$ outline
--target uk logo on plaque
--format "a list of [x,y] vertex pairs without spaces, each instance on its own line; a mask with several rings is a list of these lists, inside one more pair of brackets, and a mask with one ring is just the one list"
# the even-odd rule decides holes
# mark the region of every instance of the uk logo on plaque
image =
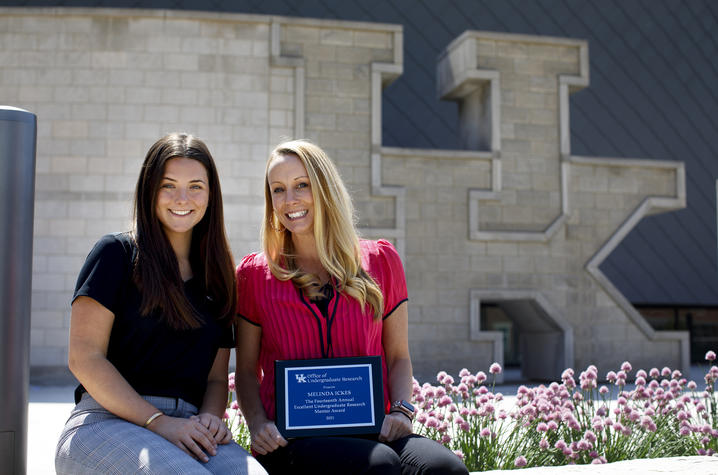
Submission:
[[364,357],[282,361],[275,361],[277,425],[284,438],[318,435],[342,435],[379,433],[383,419],[383,394],[381,374],[381,357]]

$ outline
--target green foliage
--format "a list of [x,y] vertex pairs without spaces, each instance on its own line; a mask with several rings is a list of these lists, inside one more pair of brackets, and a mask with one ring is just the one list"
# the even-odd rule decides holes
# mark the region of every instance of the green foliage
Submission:
[[[526,467],[605,463],[631,459],[713,454],[718,452],[718,402],[715,391],[718,367],[712,365],[705,377],[705,390],[699,390],[697,384],[682,377],[681,373],[667,368],[636,371],[635,389],[627,390],[626,380],[632,366],[626,361],[618,372],[611,371],[606,375],[607,385],[598,386],[596,367],[590,366],[580,374],[577,385],[572,368],[565,370],[559,382],[533,387],[520,386],[515,397],[508,399],[484,384],[488,378],[483,371],[473,374],[465,369],[461,371],[459,384],[455,386],[453,377],[442,371],[437,376],[438,386],[414,381],[413,398],[418,411],[414,426],[415,433],[434,439],[461,457],[470,471],[480,471]],[[230,374],[230,389],[225,420],[238,444],[249,450],[251,438],[245,421],[234,398],[234,374]],[[489,371],[494,381],[501,368],[494,362]],[[709,351],[705,358],[712,362],[716,355]]]

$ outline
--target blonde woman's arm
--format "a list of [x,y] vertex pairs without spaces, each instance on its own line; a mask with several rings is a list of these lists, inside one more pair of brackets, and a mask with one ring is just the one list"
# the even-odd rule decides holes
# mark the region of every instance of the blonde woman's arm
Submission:
[[[408,342],[408,307],[406,301],[401,304],[383,321],[382,342],[387,362],[388,373],[389,395],[391,402],[405,400],[410,402],[412,394],[412,370]],[[412,423],[406,415],[398,412],[392,412],[386,415],[380,433],[379,440],[389,442],[408,435],[412,433]]]
[[246,419],[251,436],[251,445],[253,450],[262,455],[272,452],[281,446],[287,446],[287,441],[281,435],[274,422],[267,418],[259,394],[259,385],[256,372],[259,358],[261,336],[262,328],[240,319],[236,364],[235,382],[239,404],[243,414]]

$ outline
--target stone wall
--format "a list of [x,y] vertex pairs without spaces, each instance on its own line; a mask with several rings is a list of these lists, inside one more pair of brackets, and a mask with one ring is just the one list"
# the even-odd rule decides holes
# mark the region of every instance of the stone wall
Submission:
[[521,332],[526,376],[554,379],[565,366],[596,364],[607,369],[628,358],[636,365],[688,368],[687,334],[654,332],[599,270],[599,264],[644,214],[685,206],[684,167],[676,162],[577,157],[570,154],[568,94],[588,85],[588,49],[585,41],[469,31],[450,44],[438,62],[438,96],[459,102],[462,151],[383,148],[381,140],[381,96],[383,88],[402,73],[402,33],[401,26],[266,16],[149,10],[0,8],[0,103],[28,109],[39,116],[34,251],[31,365],[35,368],[64,366],[67,356],[69,303],[79,268],[93,243],[103,234],[129,228],[132,191],[145,151],[162,134],[178,130],[191,132],[206,140],[220,168],[228,231],[235,257],[258,248],[258,226],[262,212],[262,180],[267,152],[282,138],[306,137],[319,143],[336,161],[355,200],[363,236],[393,239],[404,259],[409,287],[411,349],[417,376],[427,378],[440,369],[456,372],[462,367],[485,370],[492,361],[502,361],[502,334],[480,328],[481,302],[500,304]]

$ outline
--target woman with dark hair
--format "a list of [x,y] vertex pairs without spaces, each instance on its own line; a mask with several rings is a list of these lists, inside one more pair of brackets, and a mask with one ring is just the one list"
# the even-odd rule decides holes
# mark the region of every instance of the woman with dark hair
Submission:
[[234,346],[232,324],[236,294],[232,257],[224,229],[222,199],[217,170],[205,143],[189,134],[170,134],[155,142],[146,155],[136,187],[133,231],[103,236],[89,254],[78,278],[72,302],[69,354],[69,367],[80,383],[75,392],[76,405],[59,439],[56,455],[56,473],[209,473],[266,474],[259,464],[233,440],[222,419],[227,401],[229,348]]
[[[355,226],[351,199],[333,163],[320,147],[306,141],[298,140],[279,144],[268,158],[265,175],[265,214],[262,226],[262,252],[246,256],[237,268],[238,310],[240,317],[236,376],[239,400],[251,434],[252,449],[269,473],[414,474],[468,474],[467,469],[456,455],[436,442],[412,433],[414,410],[410,402],[412,391],[412,371],[408,343],[407,289],[401,259],[390,242],[359,240]],[[378,437],[310,437],[285,440],[275,425],[275,360],[287,360],[350,357],[381,356],[385,416]]]

